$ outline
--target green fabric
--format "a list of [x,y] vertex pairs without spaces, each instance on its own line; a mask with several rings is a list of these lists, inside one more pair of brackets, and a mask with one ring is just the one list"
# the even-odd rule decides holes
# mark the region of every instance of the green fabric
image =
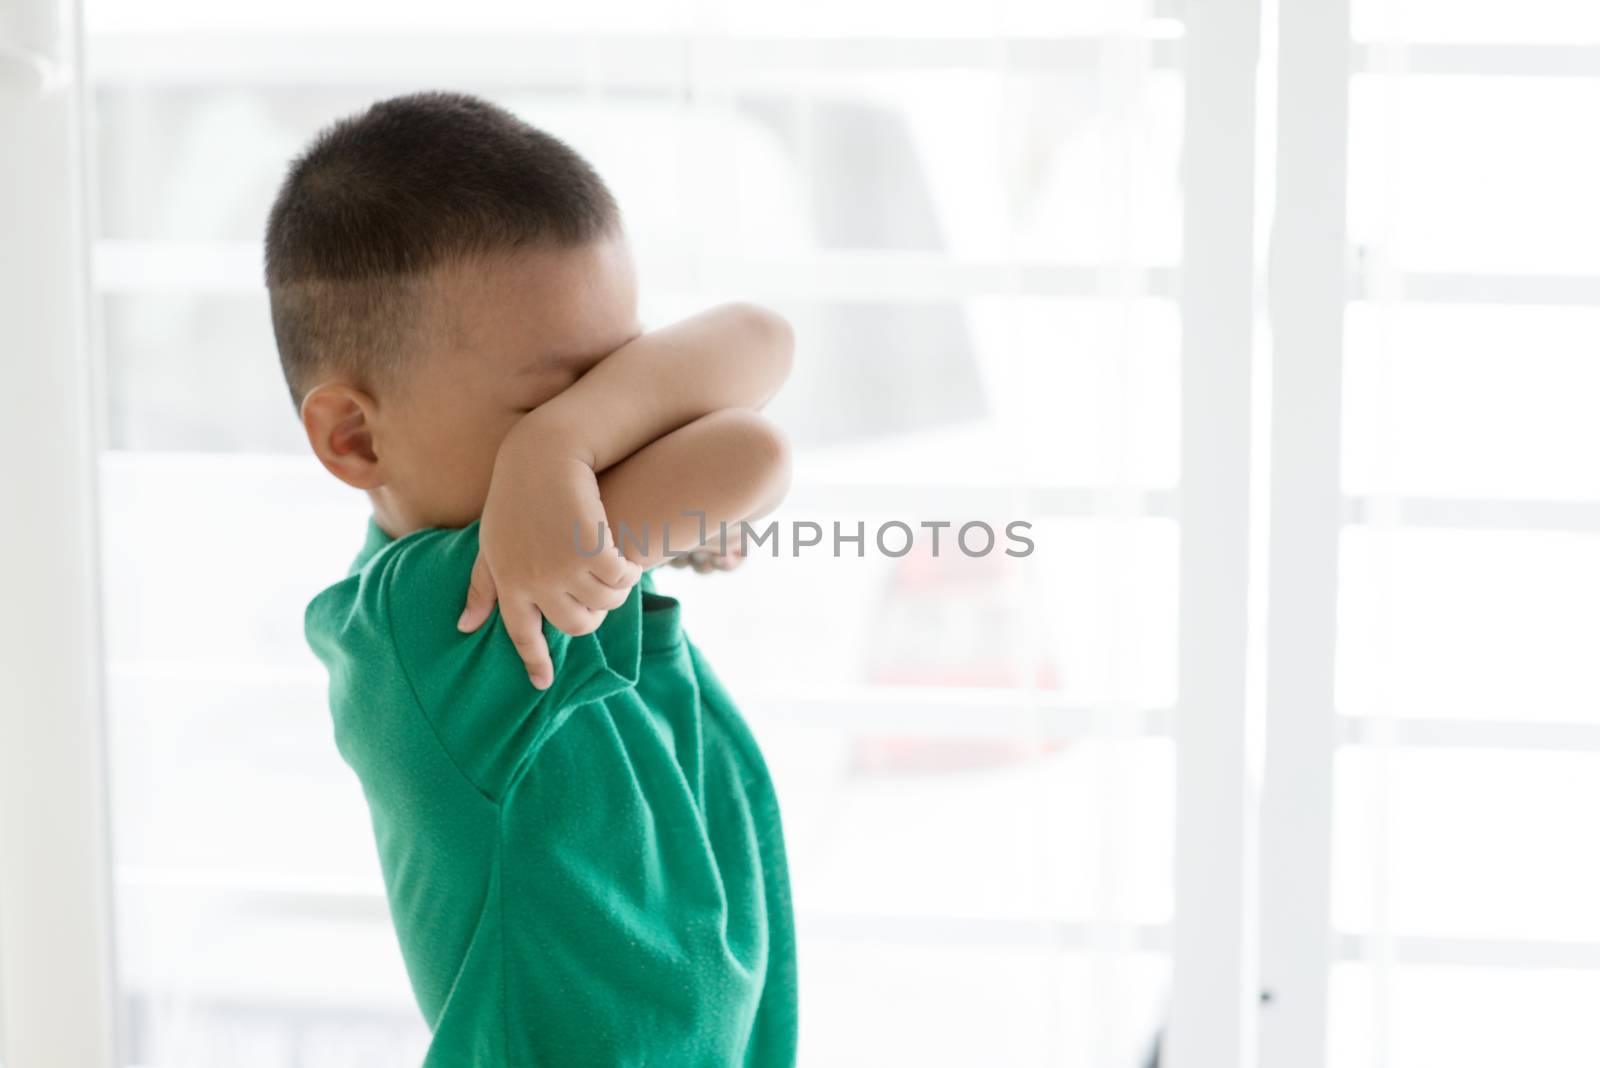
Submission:
[[426,530],[392,541],[374,524],[349,576],[316,597],[306,612],[307,639],[328,669],[336,744],[362,783],[370,810],[393,921],[415,995],[433,1035],[424,1068],[791,1065],[795,1058],[797,1009],[793,925],[779,811],[762,757],[730,698],[681,628],[678,602],[655,593],[648,576],[594,634],[573,639],[545,624],[556,673],[550,690],[533,689],[497,612],[479,632],[463,636],[455,626],[478,545],[478,529]]

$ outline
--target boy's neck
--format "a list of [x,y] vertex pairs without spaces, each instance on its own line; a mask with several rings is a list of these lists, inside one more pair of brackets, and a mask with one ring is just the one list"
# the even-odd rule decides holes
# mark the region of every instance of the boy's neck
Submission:
[[372,507],[374,521],[379,528],[392,539],[399,539],[425,526],[406,514],[406,510],[394,500],[392,495],[383,486],[367,491]]

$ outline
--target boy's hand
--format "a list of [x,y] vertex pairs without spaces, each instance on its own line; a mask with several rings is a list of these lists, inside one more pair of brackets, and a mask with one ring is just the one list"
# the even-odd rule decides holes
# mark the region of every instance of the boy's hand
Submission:
[[535,434],[519,434],[520,425],[501,446],[480,526],[480,547],[459,629],[469,633],[484,624],[498,599],[502,618],[536,688],[547,689],[553,680],[553,667],[542,629],[543,618],[565,633],[576,636],[594,632],[611,609],[621,606],[641,574],[639,567],[617,553],[605,517],[594,472],[583,460],[551,452],[548,441]]
[[705,574],[717,571],[731,571],[744,564],[745,558],[738,545],[730,545],[725,548],[719,548],[714,545],[706,545],[671,558],[670,566],[678,568],[690,568],[697,573]]

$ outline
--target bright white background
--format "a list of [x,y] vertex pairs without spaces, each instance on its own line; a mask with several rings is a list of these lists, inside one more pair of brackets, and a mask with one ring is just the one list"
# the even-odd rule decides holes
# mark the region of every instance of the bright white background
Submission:
[[[1309,38],[1340,79],[1349,56],[1348,122],[1275,69],[1310,0],[1265,8],[1257,83],[1230,94],[1227,69],[1252,69],[1255,15],[1199,25],[1176,1],[945,3],[228,4],[91,0],[87,7],[95,346],[100,365],[102,554],[121,1060],[150,1068],[414,1064],[426,1042],[386,919],[364,802],[333,747],[320,670],[299,635],[304,602],[343,572],[362,535],[363,501],[316,469],[300,439],[276,366],[259,267],[264,215],[287,160],[323,124],[386,94],[432,86],[478,91],[565,138],[594,161],[618,194],[641,260],[648,323],[735,296],[770,302],[797,324],[800,369],[774,411],[799,445],[796,489],[780,520],[1032,520],[1033,558],[756,559],[736,576],[661,575],[764,744],[784,802],[800,927],[804,1064],[1145,1066],[1170,1018],[1192,1018],[1188,1064],[1247,1064],[1255,1025],[1226,1020],[1230,1004],[1297,1014],[1288,1040],[1263,1030],[1262,1064],[1403,1066],[1589,1062],[1600,1055],[1589,1012],[1600,993],[1600,755],[1600,472],[1593,406],[1600,386],[1599,13],[1589,1],[1354,0],[1349,31]],[[1347,226],[1324,248],[1277,133],[1289,127],[1331,160]],[[1344,331],[1327,352],[1288,345],[1282,308],[1327,310]],[[1274,480],[1302,473],[1326,519],[1273,512]],[[1328,664],[1330,686],[1284,684],[1277,665]],[[1298,872],[1328,906],[1295,922]],[[1341,286],[1305,268],[1331,247]],[[1271,613],[1270,585],[1312,592]]]

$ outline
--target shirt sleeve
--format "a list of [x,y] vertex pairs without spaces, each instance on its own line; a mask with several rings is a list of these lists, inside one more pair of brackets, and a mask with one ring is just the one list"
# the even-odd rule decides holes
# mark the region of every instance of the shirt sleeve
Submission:
[[456,630],[478,549],[478,523],[456,530],[426,530],[395,541],[374,562],[383,573],[372,576],[394,646],[394,654],[424,716],[460,771],[492,800],[502,797],[573,710],[635,685],[639,677],[642,597],[638,586],[593,634],[573,638],[544,622],[554,670],[553,685],[543,692],[534,688],[497,607],[486,624],[468,635]]

